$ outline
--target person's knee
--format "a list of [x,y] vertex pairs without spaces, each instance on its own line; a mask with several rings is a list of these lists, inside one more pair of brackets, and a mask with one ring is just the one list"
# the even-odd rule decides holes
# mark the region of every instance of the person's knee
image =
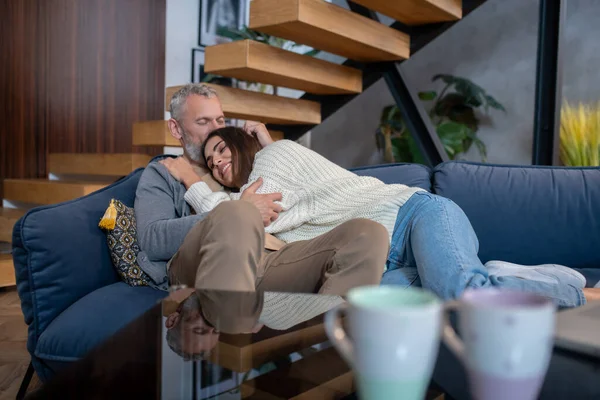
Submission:
[[227,201],[220,204],[216,207],[203,219],[196,224],[186,237],[186,240],[203,243],[207,240],[215,240],[223,243],[228,242],[238,243],[240,240],[253,238],[260,239],[260,234],[264,229],[260,214],[256,208],[249,202],[239,201]]
[[240,200],[235,201],[226,201],[221,203],[210,212],[207,216],[213,223],[224,224],[231,228],[239,226],[243,227],[246,226],[260,225],[262,228],[262,220],[259,211],[255,206],[248,202]]
[[389,249],[389,234],[387,230],[382,224],[366,219],[355,219],[344,223],[344,230],[353,247],[362,253],[367,257],[373,258],[375,263],[381,261],[381,265],[384,265]]
[[461,218],[465,215],[463,210],[453,200],[440,196],[436,196],[432,201],[430,205],[429,209],[434,211],[436,213],[441,213],[446,215],[452,218]]

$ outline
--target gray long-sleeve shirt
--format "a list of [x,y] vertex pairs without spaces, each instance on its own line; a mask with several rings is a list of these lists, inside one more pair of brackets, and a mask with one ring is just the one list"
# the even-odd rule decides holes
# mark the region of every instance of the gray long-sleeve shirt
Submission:
[[155,161],[150,163],[143,172],[137,187],[134,207],[137,225],[138,242],[141,250],[137,257],[139,267],[150,276],[158,288],[166,290],[168,286],[167,263],[174,255],[182,244],[186,235],[197,222],[203,219],[206,214],[192,215],[191,209],[184,199],[186,190],[184,185],[173,178],[163,165]]

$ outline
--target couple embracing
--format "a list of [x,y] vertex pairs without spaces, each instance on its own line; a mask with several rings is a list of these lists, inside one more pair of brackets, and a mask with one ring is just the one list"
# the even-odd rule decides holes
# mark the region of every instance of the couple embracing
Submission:
[[551,299],[560,307],[574,307],[598,296],[597,289],[585,289],[585,278],[573,269],[557,265],[524,266],[498,261],[483,264],[478,257],[478,239],[465,213],[452,201],[420,189],[398,184],[385,184],[376,178],[359,176],[340,167],[314,152],[290,140],[273,141],[263,124],[249,122],[242,128],[227,127],[217,92],[205,85],[188,84],[173,95],[170,105],[169,129],[184,147],[184,157],[162,159],[150,164],[143,173],[136,194],[135,209],[140,249],[138,262],[160,288],[183,284],[190,287],[251,292],[255,290],[343,295],[352,287],[378,283],[424,287],[444,300],[458,298],[466,288],[497,287],[536,293]]

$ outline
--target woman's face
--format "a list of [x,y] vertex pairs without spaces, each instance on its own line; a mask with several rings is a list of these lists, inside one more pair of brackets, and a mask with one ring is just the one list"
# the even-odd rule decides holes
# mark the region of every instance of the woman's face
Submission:
[[205,146],[205,155],[207,166],[211,171],[214,178],[221,184],[227,187],[233,187],[232,156],[229,148],[220,136],[212,136],[207,142]]

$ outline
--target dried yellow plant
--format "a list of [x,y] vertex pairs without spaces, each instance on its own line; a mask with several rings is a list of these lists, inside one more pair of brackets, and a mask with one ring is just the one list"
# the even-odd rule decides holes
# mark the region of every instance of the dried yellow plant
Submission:
[[560,136],[560,156],[562,163],[566,166],[600,166],[600,102],[593,105],[580,103],[576,106],[572,106],[568,102],[564,102],[561,111]]

